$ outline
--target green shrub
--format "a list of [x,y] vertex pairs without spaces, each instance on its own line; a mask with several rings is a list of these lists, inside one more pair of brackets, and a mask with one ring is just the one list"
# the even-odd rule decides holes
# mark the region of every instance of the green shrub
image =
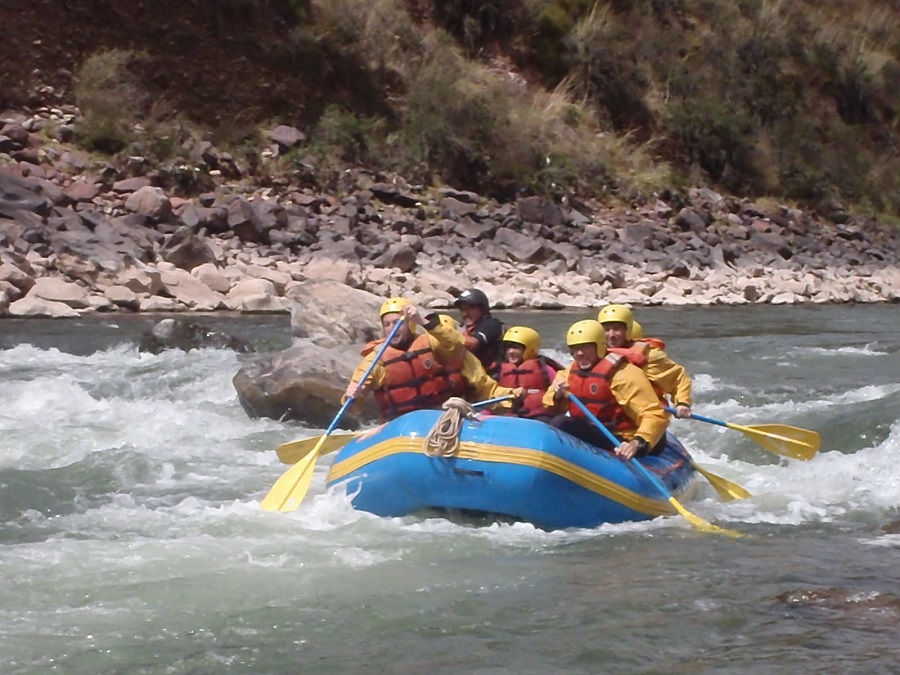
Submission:
[[612,12],[595,10],[566,38],[566,46],[569,56],[570,74],[577,88],[604,113],[614,128],[621,130],[653,126],[653,116],[644,99],[649,82],[639,62],[633,46],[635,42],[626,25],[613,19]]
[[574,20],[564,8],[555,3],[548,3],[540,12],[537,17],[533,48],[537,64],[545,76],[553,80],[558,80],[565,76],[568,68],[566,57],[565,39],[569,32],[575,24]]
[[78,128],[78,137],[81,143],[90,150],[113,154],[125,148],[133,134],[133,126],[137,121],[144,99],[135,77],[127,67],[136,57],[132,52],[120,50],[109,50],[93,54],[86,59],[75,74],[75,100],[82,113],[82,118]]
[[705,97],[692,101],[680,101],[671,107],[669,117],[666,121],[667,134],[673,143],[672,148],[681,165],[686,167],[697,166],[713,181],[738,192],[757,187],[759,179],[759,172],[753,161],[752,125],[740,109],[731,108],[719,98]]
[[446,33],[437,30],[430,41],[429,52],[409,82],[401,129],[393,141],[397,158],[406,169],[421,174],[427,166],[444,173],[446,179],[462,187],[474,188],[483,180],[488,170],[491,140],[509,131],[502,94],[474,78],[474,68],[468,66]]
[[377,162],[376,148],[380,146],[383,135],[383,123],[375,118],[361,118],[352,112],[337,105],[330,105],[313,128],[309,145],[312,151],[323,156],[329,156],[341,162],[355,164]]
[[433,17],[437,25],[455,37],[470,55],[475,55],[484,43],[489,40],[504,40],[514,35],[518,31],[522,33],[529,20],[530,12],[528,5],[520,0],[433,0]]
[[784,36],[764,29],[757,29],[737,45],[736,77],[733,85],[750,117],[760,126],[769,126],[782,119],[792,118],[799,113],[803,106],[803,94],[804,84],[796,74],[790,70],[789,47]]
[[277,13],[290,24],[294,25],[306,22],[309,18],[311,7],[311,0],[273,0],[273,6]]
[[314,25],[312,31],[319,46],[338,56],[350,57],[373,70],[389,70],[404,71],[407,61],[419,52],[420,38],[401,0],[315,0],[313,6]]

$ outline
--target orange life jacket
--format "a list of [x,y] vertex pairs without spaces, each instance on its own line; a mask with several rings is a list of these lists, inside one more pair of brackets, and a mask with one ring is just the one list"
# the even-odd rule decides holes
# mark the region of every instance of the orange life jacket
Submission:
[[433,354],[427,333],[415,338],[405,351],[389,345],[383,354],[381,362],[385,369],[384,383],[374,393],[384,419],[390,420],[413,410],[438,407],[450,397],[451,387],[450,379],[446,370]]
[[654,338],[650,337],[650,338],[644,337],[646,338],[642,338],[642,341],[647,343],[651,346],[664,351],[666,346],[664,342],[658,338]]
[[549,413],[542,403],[542,397],[551,384],[551,382],[547,368],[540,357],[523,361],[519,366],[508,362],[501,365],[497,382],[502,386],[511,388],[522,387],[526,389],[526,394],[522,401],[521,406],[514,408],[513,412],[520,417],[530,418],[549,415]]
[[617,354],[624,357],[632,364],[642,369],[646,368],[649,361],[648,356],[650,349],[650,345],[642,341],[634,341],[629,347],[619,348],[609,347],[608,350],[611,353]]
[[374,351],[384,342],[385,338],[384,337],[368,342],[361,350],[361,355],[365,356]]
[[[582,370],[573,365],[568,377],[568,386],[571,393],[584,403],[585,407],[613,432],[637,429],[634,421],[629,418],[611,391],[610,382],[616,370],[627,361],[617,354],[608,354],[589,370]],[[570,406],[569,413],[572,418],[587,418],[577,406]]]
[[[608,351],[625,357],[629,362],[645,371],[649,361],[649,353],[652,348],[663,349],[665,345],[663,342],[655,338],[642,338],[642,340],[632,342],[631,346],[626,348],[609,348]],[[665,407],[670,405],[665,393],[657,383],[651,380],[650,382],[662,406]]]

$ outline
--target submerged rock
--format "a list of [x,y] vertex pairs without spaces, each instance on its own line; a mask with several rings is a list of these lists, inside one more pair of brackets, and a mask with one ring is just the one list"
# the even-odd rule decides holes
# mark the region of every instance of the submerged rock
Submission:
[[139,351],[157,354],[168,349],[180,349],[186,351],[203,348],[220,349],[230,349],[242,353],[252,351],[248,344],[240,339],[191,321],[167,318],[160,321],[149,331],[143,335],[139,347]]

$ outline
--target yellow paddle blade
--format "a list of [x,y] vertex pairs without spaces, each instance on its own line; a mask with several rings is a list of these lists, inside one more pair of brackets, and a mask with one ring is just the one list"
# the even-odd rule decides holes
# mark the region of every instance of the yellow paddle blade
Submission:
[[[267,511],[292,511],[297,509],[308,491],[313,476],[318,454],[317,449],[308,454],[290,468],[277,480],[261,503],[262,508]],[[324,435],[320,440],[324,440]]]
[[[315,436],[282,444],[277,450],[277,455],[283,464],[295,464],[312,452],[316,445],[323,437]],[[338,450],[355,438],[359,436],[361,432],[352,432],[354,433],[333,434],[327,437],[318,453],[324,455]]]
[[708,522],[684,508],[674,497],[669,496],[668,500],[676,510],[680,514],[692,525],[696,528],[703,531],[720,534],[735,538],[743,536],[739,532],[718,526]]
[[741,486],[711,472],[692,461],[693,468],[706,478],[724,500],[727,501],[752,497],[751,493]]
[[766,450],[781,455],[806,461],[812,459],[821,446],[821,438],[818,433],[810,430],[779,424],[768,424],[749,426],[738,425],[733,423],[727,423],[728,427],[740,431],[749,437]]

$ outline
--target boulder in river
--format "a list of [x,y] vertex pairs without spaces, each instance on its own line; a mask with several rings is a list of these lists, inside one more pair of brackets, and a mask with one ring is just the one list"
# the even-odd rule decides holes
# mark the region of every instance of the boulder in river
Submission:
[[[327,349],[308,342],[299,342],[290,348],[270,354],[258,356],[247,361],[233,379],[241,405],[251,418],[266,417],[275,419],[298,420],[311,425],[325,427],[330,423],[341,406],[341,398],[352,373],[359,359],[355,356],[358,352],[345,346],[334,349]],[[351,405],[341,420],[340,427],[353,429],[378,417],[377,407],[371,397],[365,397],[359,407]]]
[[241,353],[252,351],[245,341],[192,321],[168,318],[160,321],[149,331],[143,335],[139,347],[139,351],[157,354],[168,349],[180,349],[186,351],[193,349],[209,348],[214,349],[230,349]]

